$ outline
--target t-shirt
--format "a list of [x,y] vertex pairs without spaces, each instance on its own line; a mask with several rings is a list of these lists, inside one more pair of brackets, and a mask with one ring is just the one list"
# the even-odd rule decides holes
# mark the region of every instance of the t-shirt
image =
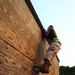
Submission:
[[56,39],[58,39],[55,31],[53,28],[50,28],[46,31],[50,31],[49,32],[48,36],[50,41],[51,42]]

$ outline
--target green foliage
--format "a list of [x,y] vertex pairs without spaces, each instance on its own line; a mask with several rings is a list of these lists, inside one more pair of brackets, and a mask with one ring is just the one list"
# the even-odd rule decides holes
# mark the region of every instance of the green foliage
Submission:
[[75,66],[71,67],[67,66],[60,66],[59,69],[59,74],[62,75],[75,75]]

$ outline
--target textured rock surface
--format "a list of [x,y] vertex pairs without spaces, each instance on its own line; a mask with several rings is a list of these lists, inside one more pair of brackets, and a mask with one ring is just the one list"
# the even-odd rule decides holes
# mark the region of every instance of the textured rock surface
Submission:
[[[33,68],[34,64],[38,64],[39,65],[43,62],[42,60],[46,50],[48,47],[49,46],[45,39],[46,38],[42,38],[42,34],[41,30],[36,22],[25,1],[23,0],[0,0],[0,75],[44,75],[41,73],[39,73],[39,74],[35,72]],[[59,65],[58,61],[55,56],[53,63],[53,64],[51,68],[49,69],[53,70],[48,74],[44,74],[45,75],[59,75]]]

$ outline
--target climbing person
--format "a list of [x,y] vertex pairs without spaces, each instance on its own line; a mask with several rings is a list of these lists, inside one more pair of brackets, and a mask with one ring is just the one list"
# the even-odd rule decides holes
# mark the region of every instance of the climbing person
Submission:
[[43,59],[44,59],[44,63],[41,65],[35,65],[35,67],[39,69],[40,72],[45,73],[49,73],[49,68],[52,64],[52,60],[53,58],[58,52],[60,50],[61,44],[58,38],[54,29],[52,25],[50,25],[47,30],[47,32],[45,29],[44,34],[44,35],[49,38],[50,42],[50,46],[49,47],[46,51],[45,55]]

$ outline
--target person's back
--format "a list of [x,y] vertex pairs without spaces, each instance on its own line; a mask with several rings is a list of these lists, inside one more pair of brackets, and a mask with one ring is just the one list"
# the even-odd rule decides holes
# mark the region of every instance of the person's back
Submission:
[[52,28],[48,28],[47,32],[48,30],[49,32],[48,37],[51,43],[54,39],[54,38],[58,38],[57,37],[55,30]]

